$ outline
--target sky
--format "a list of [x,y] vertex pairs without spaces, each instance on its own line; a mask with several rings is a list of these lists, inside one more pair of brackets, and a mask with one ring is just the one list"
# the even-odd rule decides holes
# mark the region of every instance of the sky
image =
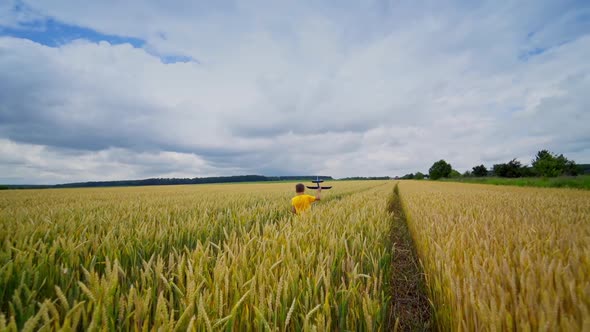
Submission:
[[527,165],[538,150],[547,149],[580,163],[590,163],[590,1],[548,0],[464,1],[348,0],[332,1],[283,0],[158,1],[0,0],[0,184],[39,184],[162,177],[195,177],[248,174],[274,175],[393,176],[419,171],[426,173],[435,160],[444,159],[462,172],[482,163],[487,166],[517,158]]

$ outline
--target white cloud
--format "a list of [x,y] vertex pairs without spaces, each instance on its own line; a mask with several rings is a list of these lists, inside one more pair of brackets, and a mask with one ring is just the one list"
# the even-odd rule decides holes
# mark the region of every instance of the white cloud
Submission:
[[[590,160],[590,138],[584,125],[588,120],[590,57],[590,31],[584,23],[574,24],[587,9],[534,1],[488,2],[480,6],[462,7],[454,4],[428,9],[404,2],[397,4],[381,1],[343,5],[338,9],[326,5],[285,2],[283,7],[255,2],[218,3],[215,7],[188,1],[175,7],[150,2],[115,4],[106,2],[81,3],[61,0],[50,2],[34,0],[26,2],[34,12],[105,33],[146,39],[145,49],[79,40],[54,48],[15,38],[0,37],[0,96],[0,138],[40,160],[35,168],[56,170],[39,176],[15,165],[6,181],[15,178],[54,182],[88,179],[140,178],[146,176],[255,173],[272,174],[326,174],[336,176],[393,175],[426,170],[433,162],[443,157],[461,171],[483,162],[489,165],[517,157],[527,162],[537,150],[547,147],[583,163]],[[78,162],[76,177],[55,167],[60,155],[69,156],[68,150],[92,160]],[[121,151],[132,156],[148,154],[176,166],[172,172],[164,166],[141,168],[140,163],[150,164],[149,158],[120,161]],[[153,53],[190,55],[200,62],[165,64]],[[181,160],[165,154],[177,153]]]
[[[69,182],[98,180],[102,181],[154,177],[154,172],[161,177],[186,177],[223,175],[220,170],[212,167],[203,159],[193,154],[182,153],[167,151],[141,152],[119,148],[113,148],[97,151],[86,151],[55,149],[40,145],[19,143],[4,139],[0,139],[0,171],[4,183],[27,183],[34,179],[37,184],[52,184],[58,182]],[[228,168],[226,172],[236,172]]]

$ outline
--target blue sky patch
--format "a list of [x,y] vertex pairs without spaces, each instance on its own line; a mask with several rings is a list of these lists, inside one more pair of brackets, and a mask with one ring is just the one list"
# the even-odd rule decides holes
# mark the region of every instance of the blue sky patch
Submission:
[[519,56],[519,60],[524,61],[526,61],[535,56],[539,55],[543,53],[548,49],[546,48],[536,47],[538,48],[534,48],[521,53]]
[[118,36],[105,34],[100,33],[94,30],[77,26],[62,23],[51,19],[43,21],[38,21],[22,24],[17,28],[4,27],[0,26],[0,36],[8,36],[26,39],[51,47],[57,47],[71,42],[77,39],[83,39],[94,42],[105,41],[111,44],[130,44],[134,47],[139,48],[145,46],[145,41],[139,38]]
[[[112,45],[125,44],[129,44],[136,48],[144,48],[146,41],[138,38],[104,34],[91,29],[62,23],[52,19],[48,19],[43,21],[38,21],[26,23],[21,23],[18,28],[0,26],[0,37],[7,36],[29,40],[50,47],[58,47],[69,43],[75,40],[82,39],[97,43],[102,41],[106,41]],[[199,62],[190,56],[176,55],[164,55],[154,54],[150,52],[154,56],[159,57],[162,63],[168,64],[180,62]]]
[[181,62],[187,63],[188,62],[194,62],[199,63],[197,60],[189,56],[175,55],[169,55],[165,56],[160,56],[161,61],[166,64]]

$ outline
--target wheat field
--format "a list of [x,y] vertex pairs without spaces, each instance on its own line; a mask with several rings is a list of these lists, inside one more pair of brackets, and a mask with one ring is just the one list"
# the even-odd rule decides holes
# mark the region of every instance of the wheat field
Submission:
[[202,330],[206,331],[257,330],[289,331],[302,330],[385,330],[389,300],[386,288],[391,260],[391,245],[388,241],[390,216],[385,205],[394,185],[391,181],[340,182],[311,213],[294,217],[290,212],[290,199],[293,195],[294,183],[249,184],[17,191],[0,192],[0,305],[0,330]]
[[[294,183],[206,185],[116,188],[0,191],[0,331],[100,330],[223,331],[261,330],[282,331],[387,331],[403,325],[392,316],[392,280],[396,280],[396,244],[391,242],[392,223],[403,211],[426,277],[426,288],[435,316],[436,329],[458,331],[590,331],[590,191],[507,187],[425,181],[339,181],[310,212],[298,217],[289,212]],[[391,210],[392,199],[397,199],[402,211]]]
[[590,331],[590,192],[570,189],[522,188],[435,182],[404,181],[399,184],[399,192],[413,238],[426,273],[439,329],[459,331]]

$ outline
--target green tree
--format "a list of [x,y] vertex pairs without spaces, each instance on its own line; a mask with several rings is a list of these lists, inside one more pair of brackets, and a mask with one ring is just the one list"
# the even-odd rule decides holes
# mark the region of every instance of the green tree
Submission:
[[578,169],[574,161],[570,161],[562,155],[564,154],[556,155],[552,153],[547,150],[540,150],[537,154],[532,162],[533,169],[539,176],[550,177],[555,177],[561,175],[578,175]]
[[452,170],[452,166],[444,160],[441,159],[433,164],[429,170],[429,175],[431,179],[435,180],[439,179],[443,177],[449,177],[449,174],[450,176]]
[[424,178],[424,174],[420,172],[417,172],[416,174],[415,172],[414,179],[419,180],[425,179]]
[[509,162],[504,164],[495,164],[493,167],[493,171],[496,176],[502,177],[515,178],[522,177],[527,170],[518,160],[514,159]]
[[480,177],[484,177],[488,175],[488,171],[486,167],[482,164],[483,165],[476,166],[472,168],[472,172],[473,176]]

